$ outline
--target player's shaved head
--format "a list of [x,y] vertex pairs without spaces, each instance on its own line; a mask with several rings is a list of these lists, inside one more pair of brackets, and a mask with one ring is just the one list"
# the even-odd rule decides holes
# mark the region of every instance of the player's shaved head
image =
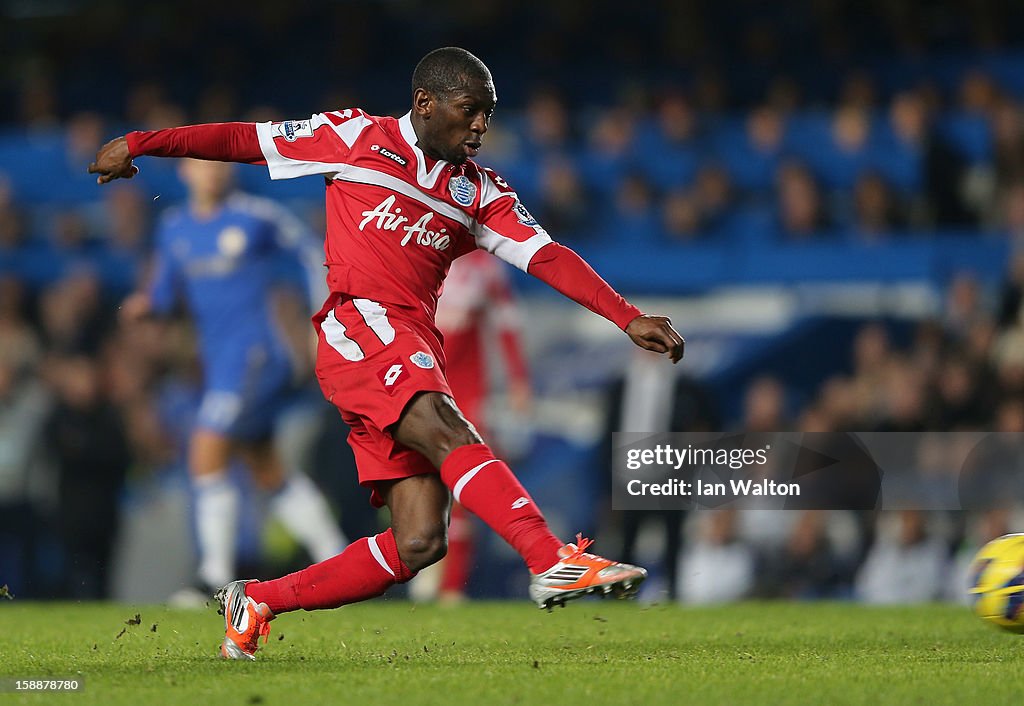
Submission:
[[467,50],[457,47],[444,47],[432,51],[422,58],[414,70],[412,80],[412,90],[414,94],[417,89],[422,89],[439,98],[446,98],[463,88],[478,82],[486,85],[493,90],[493,81],[490,71],[482,61]]
[[414,72],[411,118],[418,145],[427,155],[460,165],[478,153],[497,99],[491,74],[483,62],[466,50],[455,47],[447,47],[431,51],[420,61]]

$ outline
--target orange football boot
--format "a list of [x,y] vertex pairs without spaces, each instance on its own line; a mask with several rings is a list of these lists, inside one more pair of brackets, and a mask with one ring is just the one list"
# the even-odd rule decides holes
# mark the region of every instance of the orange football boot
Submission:
[[563,605],[567,601],[594,593],[601,595],[613,594],[621,598],[635,595],[639,586],[647,577],[647,571],[640,567],[616,562],[584,552],[593,542],[577,533],[577,543],[564,545],[558,552],[560,559],[555,565],[540,574],[531,574],[530,596],[540,608],[550,609],[556,605]]
[[251,581],[237,580],[226,585],[213,596],[219,601],[225,620],[225,637],[221,647],[221,656],[227,659],[236,659],[255,660],[259,637],[264,637],[264,645],[269,638],[270,622],[276,617],[266,603],[259,603],[245,594],[245,585]]

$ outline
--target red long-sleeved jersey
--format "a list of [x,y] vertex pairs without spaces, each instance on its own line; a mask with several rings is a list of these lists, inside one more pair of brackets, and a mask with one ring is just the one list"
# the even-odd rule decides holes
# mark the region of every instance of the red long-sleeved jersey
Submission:
[[574,252],[554,242],[501,177],[470,160],[461,165],[432,160],[420,150],[409,113],[400,119],[372,116],[358,108],[315,114],[310,119],[272,123],[223,123],[128,134],[127,138],[130,155],[183,157],[266,164],[273,180],[318,174],[326,179],[327,231],[325,245],[328,284],[332,292],[372,300],[433,324],[439,290],[453,260],[479,247],[544,281],[562,293],[624,329],[641,312],[623,299]]

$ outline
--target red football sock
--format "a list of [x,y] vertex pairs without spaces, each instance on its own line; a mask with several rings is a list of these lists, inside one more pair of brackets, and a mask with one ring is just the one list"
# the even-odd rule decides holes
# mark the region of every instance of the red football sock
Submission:
[[301,609],[310,610],[335,608],[381,595],[393,584],[406,582],[415,575],[400,559],[392,530],[390,528],[381,534],[357,540],[336,556],[275,580],[248,583],[244,593],[258,602],[265,602],[275,614]]
[[440,586],[440,592],[463,593],[467,585],[473,546],[472,525],[472,520],[466,509],[457,502],[453,504],[448,533],[448,551],[442,563],[442,574]]
[[552,534],[539,509],[505,463],[497,459],[485,444],[473,444],[459,447],[452,451],[443,462],[440,470],[442,480],[453,492],[455,500],[482,519],[521,555],[533,573],[541,573],[555,564],[559,559],[556,551],[564,544]]

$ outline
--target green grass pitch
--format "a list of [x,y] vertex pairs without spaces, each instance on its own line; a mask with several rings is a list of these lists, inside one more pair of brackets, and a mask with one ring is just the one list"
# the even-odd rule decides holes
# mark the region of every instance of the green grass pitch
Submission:
[[275,620],[269,642],[255,663],[225,662],[216,657],[223,621],[215,612],[174,611],[164,607],[105,604],[37,604],[16,601],[0,607],[0,677],[81,677],[85,688],[77,694],[0,694],[0,704],[272,704],[370,706],[436,704],[856,704],[1020,703],[1024,697],[1024,645],[1021,638],[987,627],[962,607],[934,605],[908,608],[873,608],[841,604],[748,603],[709,608],[651,607],[620,601],[580,601],[548,614],[523,603],[478,603],[449,608],[382,600],[327,612],[286,614]]

